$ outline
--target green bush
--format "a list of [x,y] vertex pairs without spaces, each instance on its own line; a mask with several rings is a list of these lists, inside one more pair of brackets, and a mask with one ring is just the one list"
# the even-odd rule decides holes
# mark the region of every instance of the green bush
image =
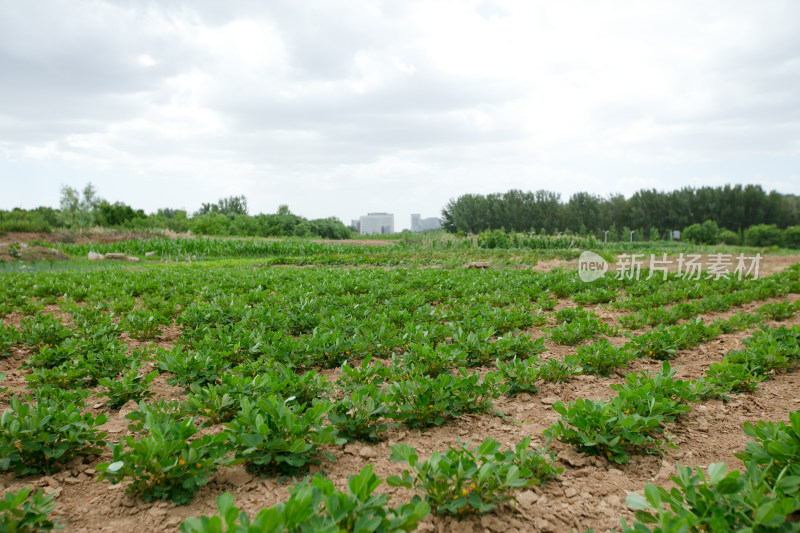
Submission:
[[774,225],[760,224],[752,226],[745,231],[744,239],[747,246],[780,246],[783,241],[783,232]]
[[784,231],[783,240],[783,245],[788,248],[795,249],[800,249],[800,225],[797,225],[786,228]]
[[718,225],[713,220],[707,220],[701,224],[693,224],[685,228],[681,234],[681,240],[698,244],[716,244],[718,241],[718,236],[720,232]]
[[727,229],[723,229],[719,233],[716,240],[718,244],[735,245],[733,246],[740,245],[741,241],[737,233]]

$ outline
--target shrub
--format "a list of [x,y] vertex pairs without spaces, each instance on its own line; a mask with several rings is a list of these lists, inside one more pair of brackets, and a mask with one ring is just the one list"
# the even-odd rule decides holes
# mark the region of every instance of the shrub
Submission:
[[752,226],[745,231],[744,239],[747,246],[779,246],[782,244],[783,236],[782,232],[774,225],[759,224]]
[[785,247],[793,249],[800,249],[800,225],[797,225],[786,228],[784,231],[784,236],[783,243]]
[[735,232],[723,228],[719,233],[716,238],[717,243],[729,245],[740,245],[740,240],[739,235]]
[[715,221],[707,220],[702,224],[693,224],[685,228],[681,235],[681,240],[691,242],[698,244],[716,244],[718,241],[719,228]]

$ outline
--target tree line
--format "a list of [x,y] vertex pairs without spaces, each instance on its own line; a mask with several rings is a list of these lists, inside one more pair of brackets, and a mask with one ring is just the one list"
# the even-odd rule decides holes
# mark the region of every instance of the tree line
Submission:
[[544,190],[529,192],[518,190],[484,195],[466,194],[449,201],[442,211],[443,227],[450,232],[476,233],[500,229],[508,231],[555,234],[568,231],[575,234],[605,237],[605,231],[611,231],[627,240],[627,235],[620,235],[623,228],[639,232],[648,236],[664,236],[668,231],[684,229],[710,220],[718,227],[740,235],[749,227],[755,225],[773,225],[780,229],[800,225],[800,197],[772,191],[768,193],[758,185],[727,185],[720,187],[684,188],[672,191],[640,190],[628,199],[621,195],[599,196],[584,192],[575,193],[564,203],[558,193]]
[[81,192],[74,188],[66,186],[62,188],[59,208],[43,207],[27,210],[17,208],[10,211],[0,211],[0,233],[14,231],[49,232],[56,228],[72,230],[98,226],[108,228],[136,230],[157,229],[169,229],[178,233],[192,232],[199,235],[284,237],[289,236],[313,236],[331,239],[343,239],[351,237],[351,232],[341,221],[334,217],[310,220],[291,213],[288,206],[282,204],[276,213],[248,215],[246,196],[242,195],[223,198],[214,203],[203,203],[200,209],[193,213],[178,209],[162,208],[149,215],[121,202],[111,203],[99,197],[91,182]]

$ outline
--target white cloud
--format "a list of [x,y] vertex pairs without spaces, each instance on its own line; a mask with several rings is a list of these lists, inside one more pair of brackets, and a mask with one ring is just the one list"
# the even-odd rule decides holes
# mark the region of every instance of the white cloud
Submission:
[[[639,188],[751,181],[800,194],[796,171],[800,150],[800,37],[793,22],[800,19],[800,5],[793,1],[762,3],[671,2],[667,3],[509,0],[386,2],[375,0],[308,2],[165,2],[128,3],[52,0],[44,6],[0,0],[0,153],[19,172],[39,164],[70,177],[90,169],[101,193],[151,210],[173,200],[119,181],[118,176],[183,188],[181,203],[192,207],[227,194],[247,193],[252,207],[296,202],[295,211],[311,216],[337,215],[346,220],[376,209],[435,214],[448,198],[462,193],[547,188],[569,195],[578,190],[632,193]],[[37,205],[37,191],[22,180],[0,177],[11,184],[0,206]],[[761,163],[765,171],[743,173]]]

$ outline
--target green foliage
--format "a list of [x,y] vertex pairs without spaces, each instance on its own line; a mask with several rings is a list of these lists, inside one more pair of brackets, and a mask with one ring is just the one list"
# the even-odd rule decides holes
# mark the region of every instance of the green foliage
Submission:
[[167,417],[158,417],[152,412],[146,414],[143,428],[147,434],[139,439],[129,436],[113,447],[113,462],[100,464],[96,467],[101,473],[98,480],[108,479],[114,485],[128,478],[132,480],[127,492],[141,495],[146,502],[156,499],[169,499],[179,505],[188,504],[199,489],[208,483],[207,476],[223,466],[233,462],[225,456],[228,454],[227,435],[223,433],[207,435],[193,439],[197,432],[193,417],[178,421]]
[[525,360],[515,358],[510,361],[504,362],[498,359],[496,362],[497,369],[497,374],[506,388],[506,394],[510,396],[516,396],[522,393],[534,394],[538,391],[536,384],[539,379],[540,367],[536,358],[532,358]]
[[577,353],[566,358],[573,366],[578,366],[582,368],[584,373],[608,376],[612,371],[626,366],[628,362],[632,360],[634,356],[626,349],[614,346],[607,339],[603,338],[600,340],[588,345],[578,347]]
[[154,314],[151,311],[134,309],[127,314],[123,321],[124,329],[130,333],[131,337],[140,341],[153,339],[158,336],[164,318]]
[[715,244],[718,242],[719,230],[720,232],[718,225],[713,220],[707,220],[701,224],[694,224],[685,228],[681,234],[681,239],[685,241],[692,242],[698,244]]
[[72,331],[61,323],[61,321],[55,318],[50,314],[42,314],[40,313],[35,316],[23,319],[20,324],[20,333],[22,338],[27,346],[32,347],[41,348],[45,346],[54,346],[59,344],[72,335]]
[[761,373],[758,368],[754,368],[725,359],[721,362],[716,362],[711,364],[706,372],[706,382],[709,388],[707,394],[711,396],[719,396],[724,397],[725,393],[734,392],[732,393],[753,392],[759,389],[757,384],[767,379],[767,376]]
[[106,433],[94,429],[106,422],[106,416],[102,414],[96,417],[81,413],[82,404],[65,403],[52,398],[34,398],[26,396],[23,401],[18,397],[11,397],[9,408],[5,410],[0,421],[0,469],[10,470],[21,476],[32,474],[48,474],[58,471],[72,458],[81,455],[100,454]]
[[741,239],[737,233],[724,228],[719,231],[716,241],[721,244],[732,245],[740,245]]
[[349,477],[347,493],[336,490],[332,482],[318,475],[310,480],[306,480],[289,489],[290,496],[287,501],[261,511],[252,519],[244,512],[235,507],[233,494],[225,493],[217,497],[219,514],[211,517],[190,518],[181,523],[181,532],[186,533],[248,533],[257,531],[263,533],[292,533],[333,532],[358,532],[399,533],[415,530],[418,522],[429,514],[430,508],[426,503],[417,501],[394,508],[388,507],[389,496],[382,494],[372,494],[382,481],[373,472],[372,465],[366,465],[359,474]]
[[349,441],[355,440],[373,442],[378,442],[380,434],[386,432],[392,425],[381,421],[388,416],[388,408],[386,404],[387,395],[374,385],[366,385],[353,390],[346,394],[344,398],[336,402],[328,416],[331,423],[336,428],[339,435]]
[[766,481],[773,485],[786,476],[800,479],[800,410],[789,414],[789,425],[781,421],[776,423],[761,421],[754,424],[749,422],[744,422],[744,434],[756,440],[748,442],[744,451],[735,455],[745,463],[753,462],[763,469]]
[[745,244],[749,246],[778,246],[782,245],[783,239],[783,233],[773,224],[758,224],[748,228],[745,232],[744,237]]
[[625,398],[626,394],[624,391],[636,391],[636,396],[649,398],[647,403],[655,403],[665,399],[675,403],[671,413],[665,415],[665,420],[671,420],[673,414],[680,414],[689,410],[682,407],[701,399],[705,384],[701,381],[692,381],[678,380],[674,378],[676,372],[665,360],[660,373],[641,372],[628,374],[623,385],[611,385],[612,389],[618,391],[620,397]]
[[382,361],[378,360],[373,361],[373,356],[368,356],[356,367],[350,366],[349,362],[345,361],[340,368],[340,375],[336,383],[338,387],[346,392],[351,391],[362,386],[373,385],[379,386],[391,378],[391,367],[385,365]]
[[12,349],[20,340],[20,336],[16,329],[12,326],[7,326],[0,321],[0,359],[11,355]]
[[492,407],[491,399],[496,398],[505,392],[505,386],[499,385],[497,376],[490,374],[481,382],[479,373],[469,374],[462,368],[458,375],[442,374],[434,378],[416,375],[404,380],[389,384],[386,389],[387,397],[386,402],[390,410],[389,416],[413,428],[423,428],[435,425],[440,425],[463,414],[489,411]]
[[[586,316],[577,316],[571,320],[566,320],[553,328],[549,328],[548,332],[552,341],[558,344],[573,346],[585,340],[590,339],[600,334],[612,334],[611,328],[605,324],[599,321],[595,316]],[[556,314],[556,319],[560,318],[558,314],[570,308],[566,308]]]
[[705,325],[699,317],[686,323],[670,326],[660,325],[641,335],[633,336],[629,344],[634,354],[638,357],[648,357],[660,360],[670,359],[680,350],[695,346],[718,335],[719,329],[714,325]]
[[118,380],[110,378],[102,378],[98,380],[99,385],[104,386],[107,390],[97,394],[101,397],[105,396],[109,398],[107,405],[112,409],[119,409],[126,403],[132,400],[138,403],[141,400],[151,397],[153,394],[148,388],[158,374],[157,369],[145,375],[139,375],[139,366],[132,366],[128,371],[122,374]]
[[47,516],[56,509],[53,494],[45,496],[42,490],[32,494],[30,488],[23,488],[16,492],[6,492],[0,503],[0,530],[9,533],[32,533],[42,531],[49,531],[64,528]]
[[216,383],[227,365],[219,355],[210,353],[193,353],[187,354],[182,348],[178,347],[170,351],[162,351],[156,356],[160,358],[158,366],[161,371],[169,372],[175,374],[166,381],[170,384],[189,387],[193,384],[203,386]]
[[553,383],[562,383],[568,380],[571,376],[581,374],[583,369],[579,366],[574,366],[575,361],[571,359],[569,360],[563,360],[556,358],[551,358],[538,365],[538,375],[540,380]]
[[459,447],[451,447],[443,454],[435,450],[429,461],[420,461],[415,449],[406,444],[392,445],[391,460],[406,463],[412,471],[404,470],[402,476],[390,476],[386,482],[391,486],[398,486],[412,489],[423,496],[434,512],[459,516],[466,513],[483,514],[498,508],[512,499],[511,492],[516,489],[540,484],[557,476],[563,470],[554,466],[554,457],[543,450],[529,450],[530,437],[526,437],[512,450],[500,451],[501,445],[493,439],[487,439],[474,449],[470,449],[469,443],[459,443]]
[[241,411],[227,426],[226,434],[229,438],[237,459],[245,460],[248,470],[268,475],[291,474],[306,471],[311,464],[318,464],[322,446],[335,443],[342,444],[346,440],[337,438],[337,432],[334,426],[324,426],[323,422],[333,406],[327,401],[313,403],[310,407],[295,404],[290,401],[274,396],[259,399],[256,403],[246,399],[242,400]]
[[432,377],[449,372],[452,368],[466,366],[468,362],[468,354],[460,350],[454,349],[446,345],[441,345],[433,347],[425,343],[411,343],[408,349],[399,360],[393,360],[393,366],[408,374],[421,374]]
[[623,533],[656,531],[666,533],[716,531],[797,531],[787,520],[788,516],[800,509],[800,500],[795,496],[800,484],[800,478],[786,477],[772,484],[764,471],[751,461],[744,472],[732,471],[726,474],[726,465],[722,463],[713,463],[708,466],[707,475],[698,467],[694,473],[691,468],[678,466],[678,476],[671,476],[677,487],[670,490],[650,484],[645,485],[644,496],[635,493],[629,494],[626,500],[628,506],[635,510],[636,521],[631,528],[622,520]]
[[543,432],[548,440],[556,439],[573,445],[577,450],[592,455],[599,455],[613,462],[620,463],[628,463],[630,451],[638,450],[650,453],[659,453],[664,442],[655,436],[661,429],[662,416],[642,414],[618,401],[614,401],[579,399],[566,406],[560,401],[553,404],[553,409],[561,415],[561,419]]
[[792,317],[800,308],[800,304],[797,302],[793,303],[785,299],[783,302],[779,302],[763,305],[758,309],[758,313],[771,320],[782,321]]

